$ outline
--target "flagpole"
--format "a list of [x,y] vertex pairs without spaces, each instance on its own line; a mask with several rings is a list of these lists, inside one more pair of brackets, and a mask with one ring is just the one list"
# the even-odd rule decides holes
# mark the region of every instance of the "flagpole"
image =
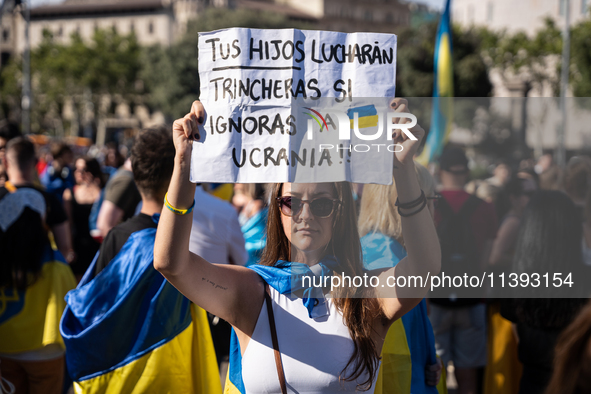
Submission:
[[566,164],[565,136],[567,127],[567,118],[566,97],[569,79],[570,57],[570,0],[565,0],[565,22],[562,34],[563,39],[561,75],[560,88],[560,99],[561,123],[558,127],[557,131],[556,150],[555,158],[559,168],[564,168]]
[[24,8],[23,12],[25,21],[25,28],[24,32],[25,40],[25,45],[23,57],[23,74],[21,107],[22,109],[22,125],[24,134],[28,134],[31,130],[30,125],[31,92],[30,73],[30,0],[23,0],[21,4]]

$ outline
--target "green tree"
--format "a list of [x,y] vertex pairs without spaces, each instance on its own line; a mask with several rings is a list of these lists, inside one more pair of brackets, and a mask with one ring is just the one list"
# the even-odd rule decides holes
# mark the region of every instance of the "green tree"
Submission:
[[62,110],[69,95],[75,100],[78,92],[76,78],[72,71],[78,62],[87,60],[87,55],[71,58],[68,52],[68,46],[55,42],[53,35],[45,29],[42,41],[38,47],[31,51],[31,74],[32,88],[31,129],[38,132],[54,129],[56,118],[63,128]]
[[12,57],[7,64],[3,65],[0,71],[0,118],[10,118],[14,120],[19,120],[20,116],[22,80],[22,75],[21,60],[18,58]]
[[[397,95],[408,97],[431,97],[433,93],[435,40],[437,32],[437,22],[433,22],[420,27],[407,29],[398,36],[397,73]],[[459,97],[486,97],[491,95],[492,87],[488,75],[488,69],[480,52],[482,38],[478,32],[472,29],[462,30],[455,25],[452,32],[453,54],[454,84],[454,96]]]
[[[548,83],[554,94],[558,96],[560,79],[562,47],[563,43],[561,31],[552,19],[548,18],[541,29],[532,37],[527,36],[523,31],[511,34],[506,31],[492,32],[483,28],[479,30],[482,38],[482,49],[490,66],[499,68],[501,75],[511,74],[518,75],[533,86],[540,88]],[[591,19],[588,17],[571,28],[571,48],[570,83],[574,96],[581,97],[591,97],[591,91],[591,39]]]
[[[67,44],[63,44],[56,40],[49,31],[44,31],[41,43],[31,51],[31,74],[33,101],[31,110],[32,130],[36,132],[53,131],[57,128],[64,128],[63,109],[70,100],[78,119],[83,119],[83,113],[92,108],[95,121],[108,114],[112,108],[104,105],[106,98],[115,103],[134,103],[142,92],[138,87],[141,49],[134,34],[121,35],[111,28],[107,30],[96,30],[90,42],[85,42],[79,34],[73,34]],[[2,98],[2,108],[5,116],[19,111],[22,79],[21,73],[22,59],[14,57],[0,75]]]
[[193,101],[199,97],[198,50],[198,32],[206,32],[226,28],[237,27],[270,29],[289,28],[305,29],[312,26],[302,22],[290,20],[282,15],[266,12],[258,12],[247,10],[233,10],[210,8],[195,20],[188,23],[186,32],[179,42],[168,48],[157,46],[147,48],[143,56],[144,68],[141,75],[149,94],[147,103],[150,108],[162,110],[168,120],[184,116]]
[[588,19],[581,22],[572,29],[571,52],[571,75],[570,80],[574,96],[581,97],[591,97],[591,19]]
[[518,76],[533,87],[542,89],[547,83],[556,94],[559,90],[560,74],[560,64],[558,56],[562,53],[562,40],[561,33],[552,19],[547,17],[542,28],[536,32],[535,36],[530,37],[524,32],[509,33],[505,30],[498,32],[491,32],[484,28],[478,30],[482,38],[482,50],[490,66],[500,69],[502,78],[512,75]]

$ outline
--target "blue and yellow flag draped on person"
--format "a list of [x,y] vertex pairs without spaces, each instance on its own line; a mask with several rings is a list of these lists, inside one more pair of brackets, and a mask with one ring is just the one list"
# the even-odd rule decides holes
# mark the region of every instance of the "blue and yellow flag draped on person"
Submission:
[[[381,355],[382,359],[375,390],[375,394],[397,394],[401,393],[424,394],[447,394],[444,370],[441,379],[437,386],[427,386],[425,379],[425,367],[437,363],[433,330],[427,314],[426,300],[424,298],[419,304],[392,324],[386,336]],[[393,267],[408,254],[399,242],[392,238],[378,232],[365,235],[361,240],[364,266],[365,270],[378,270]]]
[[156,229],[148,228],[132,234],[121,250],[105,269],[92,279],[96,258],[78,287],[66,295],[67,307],[62,318],[60,329],[66,346],[66,358],[68,373],[73,380],[75,393],[221,393],[221,387],[215,354],[205,311],[193,304],[181,294],[158,272],[153,268],[153,253]]
[[449,138],[453,120],[453,71],[452,53],[453,54],[450,0],[446,0],[446,4],[444,12],[441,17],[438,28],[434,56],[434,84],[432,114],[430,128],[424,149],[421,154],[416,160],[421,164],[426,166],[440,155]]
[[48,243],[44,251],[40,276],[32,285],[23,290],[19,290],[0,287],[0,352],[5,354],[26,352],[40,349],[48,345],[57,345],[64,346],[59,331],[59,321],[66,305],[64,299],[65,294],[76,286],[75,278],[69,266],[59,251],[52,250]]

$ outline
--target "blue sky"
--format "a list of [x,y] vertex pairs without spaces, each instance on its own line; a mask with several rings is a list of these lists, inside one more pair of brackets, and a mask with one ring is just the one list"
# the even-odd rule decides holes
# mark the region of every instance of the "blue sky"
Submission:
[[[444,4],[445,0],[411,0],[409,1],[415,2],[419,2],[423,3],[428,4],[438,9],[442,9]],[[64,0],[30,0],[33,7],[43,4],[53,4],[62,2]]]

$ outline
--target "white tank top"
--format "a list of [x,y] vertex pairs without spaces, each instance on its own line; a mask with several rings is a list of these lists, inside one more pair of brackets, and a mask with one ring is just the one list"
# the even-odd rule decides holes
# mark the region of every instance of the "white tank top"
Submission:
[[[340,314],[330,299],[325,300],[328,315],[314,319],[310,318],[307,310],[300,298],[285,296],[270,287],[280,352],[289,393],[310,394],[341,393],[356,392],[357,382],[339,382],[339,376],[353,352],[353,342]],[[242,375],[246,393],[281,393],[276,367],[266,304],[263,304],[255,329],[242,358]],[[367,393],[373,394],[375,383]]]

